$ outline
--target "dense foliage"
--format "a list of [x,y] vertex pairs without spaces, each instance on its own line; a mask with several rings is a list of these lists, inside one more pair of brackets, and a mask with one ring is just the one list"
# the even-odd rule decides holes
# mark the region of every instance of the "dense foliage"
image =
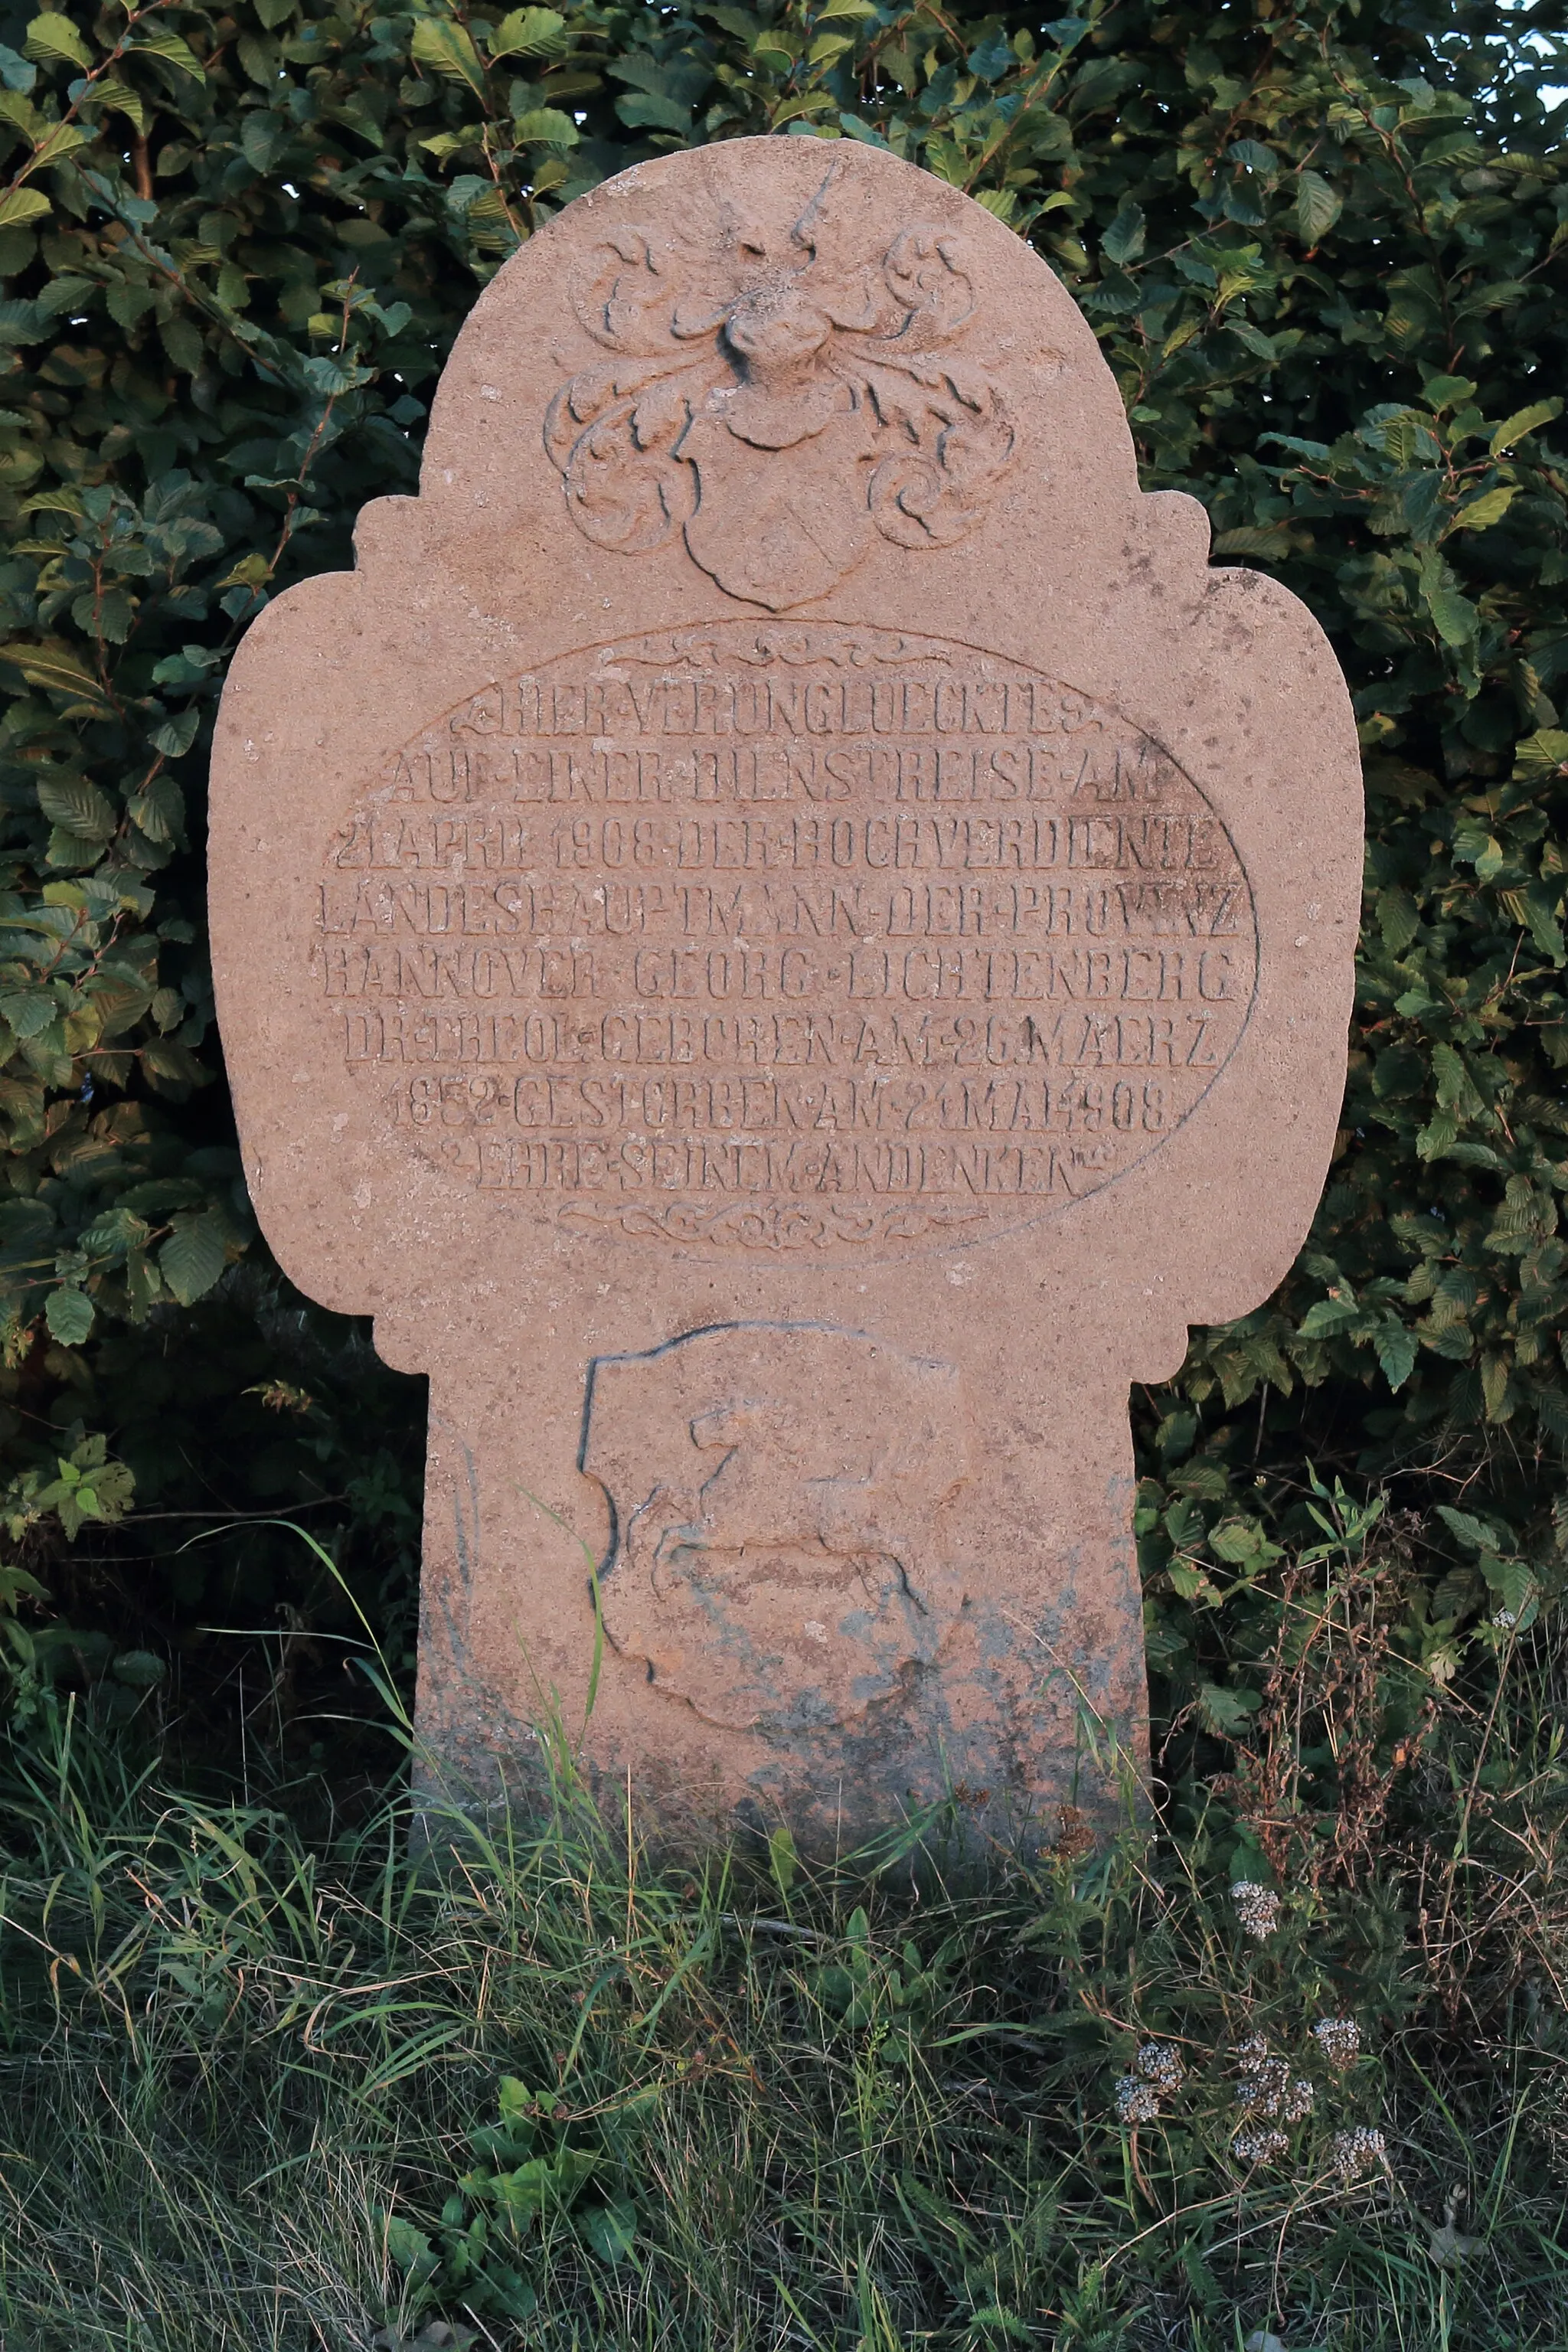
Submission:
[[[286,1290],[255,1237],[231,1141],[202,944],[204,755],[227,653],[266,598],[302,573],[348,563],[350,525],[366,497],[415,488],[421,426],[438,368],[476,292],[542,216],[640,154],[752,131],[877,140],[961,186],[1033,241],[1083,301],[1124,390],[1149,488],[1181,486],[1210,506],[1218,555],[1277,572],[1325,621],[1352,681],[1365,755],[1371,827],[1364,956],[1342,1146],[1312,1241],[1279,1297],[1239,1326],[1198,1336],[1181,1381],[1142,1410],[1155,1662],[1232,1731],[1213,1632],[1226,1579],[1244,1594],[1301,1507],[1305,1459],[1391,1486],[1425,1517],[1424,1646],[1441,1676],[1468,1625],[1507,1634],[1554,1590],[1553,1501],[1568,1422],[1563,875],[1568,828],[1568,437],[1558,424],[1568,346],[1568,184],[1542,91],[1560,71],[1562,9],[1467,0],[1087,0],[1074,16],[859,0],[522,7],[389,0],[153,0],[142,8],[0,9],[2,665],[15,694],[0,732],[0,1230],[11,1569],[0,1572],[0,1611],[34,1568],[70,1598],[62,1496],[84,1559],[118,1562],[156,1632],[226,1605],[306,1614],[265,1529],[158,1561],[142,1517],[104,1532],[126,1504],[228,1525],[307,1506],[383,1611],[407,1582],[419,1446],[415,1397]],[[36,1637],[10,1621],[18,1665]]]

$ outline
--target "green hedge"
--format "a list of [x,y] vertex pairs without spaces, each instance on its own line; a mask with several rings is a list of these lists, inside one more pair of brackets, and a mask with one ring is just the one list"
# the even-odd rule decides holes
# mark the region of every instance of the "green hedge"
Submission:
[[[0,11],[3,677],[16,692],[0,731],[0,1236],[10,1559],[43,1570],[79,1611],[105,1575],[165,1633],[229,1603],[305,1605],[272,1536],[249,1534],[193,1559],[138,1517],[106,1534],[126,1482],[92,1483],[101,1439],[134,1475],[138,1511],[245,1512],[311,1504],[384,1612],[408,1588],[417,1484],[417,1393],[374,1371],[362,1338],[304,1308],[264,1260],[234,1156],[203,945],[203,796],[207,736],[227,654],[267,596],[307,572],[347,565],[353,517],[368,496],[412,488],[434,379],[476,292],[542,217],[639,155],[747,132],[875,140],[969,191],[1044,253],[1085,306],[1124,391],[1148,488],[1180,486],[1210,507],[1218,556],[1274,571],[1323,619],[1352,679],[1365,753],[1371,829],[1362,981],[1342,1144],[1311,1243],[1278,1297],[1237,1326],[1198,1335],[1180,1381],[1139,1408],[1149,1471],[1141,1525],[1161,1611],[1154,1655],[1184,1685],[1199,1673],[1216,1559],[1247,1572],[1298,1508],[1305,1458],[1392,1487],[1424,1514],[1435,1579],[1427,1646],[1552,1591],[1563,1442],[1568,1433],[1564,943],[1568,510],[1559,390],[1568,379],[1568,184],[1542,90],[1562,71],[1561,8],[1092,0],[1072,16],[922,5],[465,6],[249,0],[232,7]],[[59,1555],[61,1483],[89,1499],[72,1566]]]

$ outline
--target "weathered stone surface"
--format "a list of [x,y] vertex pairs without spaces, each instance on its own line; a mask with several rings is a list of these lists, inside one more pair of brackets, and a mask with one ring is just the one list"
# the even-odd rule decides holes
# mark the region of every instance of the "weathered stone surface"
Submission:
[[604,1631],[586,1753],[685,1829],[745,1813],[836,1837],[942,1795],[1005,1831],[1071,1785],[1085,1707],[1140,1752],[1144,1703],[1127,1410],[1129,1382],[1169,1376],[1194,1322],[1232,1318],[1265,1297],[1303,1237],[1327,1166],[1341,1096],[1360,875],[1359,761],[1343,682],[1305,609],[1259,574],[1208,570],[1206,518],[1185,498],[1140,495],[1119,393],[1087,324],[1045,266],[978,205],[874,149],[784,138],[668,156],[582,198],[512,259],[479,301],[441,381],[418,499],[377,501],[360,519],[357,572],[293,588],[250,631],[226,689],[214,780],[211,910],[220,1013],[256,1208],[282,1264],[313,1297],[374,1318],[383,1353],[432,1381],[419,1717],[432,1756],[487,1790],[526,1761],[542,1712],[580,1726]]

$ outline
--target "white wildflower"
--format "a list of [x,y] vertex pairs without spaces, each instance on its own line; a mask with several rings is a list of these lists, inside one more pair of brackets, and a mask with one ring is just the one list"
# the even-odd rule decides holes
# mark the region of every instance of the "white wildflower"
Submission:
[[1233,1884],[1230,1891],[1243,1930],[1260,1943],[1276,1931],[1279,1924],[1280,1898],[1277,1891],[1256,1882],[1243,1880]]
[[1252,2113],[1271,2117],[1278,2116],[1289,2084],[1289,2070],[1284,2059],[1270,2055],[1262,2035],[1253,2035],[1237,2049],[1237,2103]]
[[1243,2128],[1235,2135],[1230,2144],[1232,2154],[1242,2162],[1251,2164],[1267,2162],[1287,2151],[1289,2145],[1288,2135],[1277,2128]]
[[1142,2044],[1137,2053],[1135,2063],[1138,2073],[1154,2087],[1157,2095],[1171,2095],[1178,2091],[1184,2079],[1184,2068],[1179,2053],[1173,2045],[1150,2041]]
[[1281,2100],[1288,2084],[1288,2069],[1283,2060],[1270,2060],[1246,2071],[1238,2078],[1236,2104],[1252,2112],[1272,2116],[1279,2115]]
[[1344,2070],[1353,2063],[1360,2052],[1360,2029],[1354,2019],[1341,2016],[1321,2019],[1313,2025],[1312,2033],[1326,2062],[1337,2070]]
[[1115,2101],[1119,2120],[1133,2125],[1156,2119],[1159,2114],[1158,2093],[1153,2085],[1129,2074],[1120,2078],[1116,2085]]
[[1334,2168],[1344,2180],[1351,2181],[1373,2169],[1387,2167],[1384,2136],[1375,2128],[1358,2126],[1335,2136],[1331,2151]]
[[1116,2113],[1123,2122],[1136,2124],[1155,2119],[1160,2113],[1159,2099],[1176,2094],[1184,2077],[1184,2066],[1177,2050],[1169,2044],[1152,2041],[1142,2043],[1136,2053],[1132,2071],[1118,2079],[1115,2090]]
[[1303,2077],[1292,2077],[1286,2059],[1269,2053],[1265,2037],[1254,2034],[1237,2047],[1237,2104],[1254,2116],[1279,2119],[1289,2124],[1301,2121],[1311,2112],[1315,2096],[1312,2084]]
[[1493,1627],[1500,1630],[1513,1630],[1518,1622],[1517,1614],[1512,1611],[1505,1607],[1495,1612],[1490,1622]]

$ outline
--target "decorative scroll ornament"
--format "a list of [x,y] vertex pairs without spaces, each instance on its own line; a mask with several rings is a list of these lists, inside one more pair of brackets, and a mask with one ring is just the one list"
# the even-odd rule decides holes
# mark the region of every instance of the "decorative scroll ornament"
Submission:
[[968,327],[975,301],[960,240],[931,226],[910,225],[874,260],[845,254],[829,204],[837,167],[787,231],[721,209],[718,233],[699,242],[624,226],[594,251],[573,291],[580,320],[617,359],[577,373],[550,404],[543,434],[576,524],[595,543],[629,554],[651,551],[682,530],[691,557],[729,593],[779,612],[824,594],[869,551],[872,531],[910,549],[953,543],[971,529],[1016,449],[1016,434],[996,385],[944,350]]
[[559,1211],[560,1223],[568,1227],[616,1231],[632,1239],[652,1238],[694,1245],[725,1245],[777,1252],[817,1250],[834,1244],[879,1244],[921,1238],[931,1233],[954,1232],[985,1218],[984,1203],[865,1205],[858,1203],[723,1203],[710,1205],[685,1201],[664,1203],[572,1201]]
[[668,672],[683,666],[709,675],[731,662],[761,668],[782,663],[792,667],[830,664],[838,668],[866,669],[908,663],[945,664],[952,660],[952,649],[936,642],[871,628],[855,629],[795,624],[762,625],[748,635],[742,623],[717,622],[694,627],[655,633],[643,638],[601,648],[598,658],[602,667],[614,670],[636,664]]

